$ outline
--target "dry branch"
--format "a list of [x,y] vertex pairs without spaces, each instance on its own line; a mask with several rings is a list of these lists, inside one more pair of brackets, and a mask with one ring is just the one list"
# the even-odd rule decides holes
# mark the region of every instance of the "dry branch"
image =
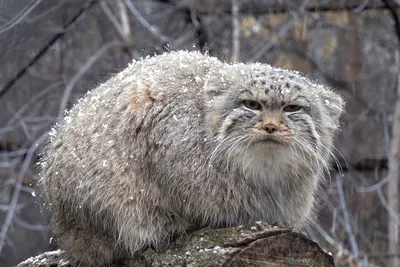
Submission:
[[232,61],[234,62],[238,62],[240,57],[240,29],[239,12],[240,4],[239,0],[232,0]]
[[[260,15],[286,13],[295,11],[304,4],[306,4],[305,11],[312,12],[347,11],[359,12],[364,10],[375,9],[385,9],[387,8],[381,0],[347,0],[345,1],[329,0],[324,1],[314,0],[276,1],[254,0],[241,0],[239,13],[243,14]],[[201,14],[219,13],[220,14],[232,14],[231,4],[231,0],[193,0],[189,1],[175,0],[153,0],[153,2],[158,2],[169,3],[184,9],[186,8]],[[397,8],[400,4],[397,2],[392,5]]]
[[28,64],[15,74],[13,78],[6,83],[3,87],[0,87],[0,97],[2,97],[21,77],[27,72],[29,68],[36,64],[36,63],[48,50],[51,47],[62,37],[70,30],[72,25],[78,21],[82,16],[88,12],[97,1],[98,0],[89,0],[83,4],[81,9],[78,12],[71,20],[67,22],[62,31],[51,38],[38,52],[29,62]]
[[[389,171],[388,176],[389,180],[387,186],[388,207],[387,209],[389,213],[388,220],[388,239],[389,253],[394,254],[398,253],[399,249],[399,228],[398,224],[399,216],[399,183],[400,175],[399,171],[400,161],[400,73],[397,78],[396,98],[395,107],[393,118],[392,131],[390,149],[390,154],[388,155]],[[383,0],[391,15],[394,22],[394,29],[396,33],[399,44],[400,42],[400,19],[396,9],[396,3],[389,0]],[[399,266],[400,261],[399,257],[394,257],[390,259],[390,266]],[[400,68],[399,51],[396,51],[396,63],[398,68]]]
[[[308,238],[303,234],[295,230],[287,229],[258,222],[253,225],[240,226],[235,228],[213,229],[203,229],[181,238],[171,245],[168,250],[164,251],[158,253],[150,249],[146,251],[141,259],[124,263],[122,266],[190,266],[194,267],[207,266],[224,266],[228,267],[251,266],[313,266],[317,267],[334,266],[333,257],[322,251],[318,244]],[[65,253],[60,251],[54,251],[45,253],[20,263],[17,267],[53,267],[57,266],[72,267]]]

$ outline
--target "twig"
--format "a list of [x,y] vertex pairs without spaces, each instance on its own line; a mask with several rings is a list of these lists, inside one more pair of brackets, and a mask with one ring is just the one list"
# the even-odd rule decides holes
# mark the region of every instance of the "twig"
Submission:
[[111,42],[105,45],[101,48],[94,54],[86,62],[73,77],[69,83],[67,85],[62,97],[59,109],[58,116],[59,121],[63,116],[71,93],[76,83],[90,68],[107,50],[118,45],[120,45],[120,43],[116,41]]
[[63,1],[58,1],[60,2],[51,7],[47,8],[41,13],[33,17],[26,17],[25,19],[26,23],[30,24],[39,19],[43,17],[48,15],[56,10],[65,4],[65,2]]
[[[263,54],[267,52],[272,48],[274,47],[277,41],[277,38],[271,38],[271,40],[270,40],[259,49],[258,50],[255,54],[251,56],[249,61],[251,62],[258,61],[258,60]],[[295,19],[292,18],[292,19],[283,25],[281,29],[279,30],[278,35],[280,37],[282,37],[286,35],[295,24]]]
[[199,48],[202,53],[207,52],[213,52],[207,47],[208,45],[208,39],[209,39],[204,23],[199,15],[194,12],[190,10],[186,12],[188,17],[191,19],[186,21],[190,21],[193,25],[195,29],[195,35],[198,41]]
[[118,0],[118,4],[120,11],[121,22],[119,22],[110,9],[104,0],[100,2],[101,7],[113,25],[122,41],[124,42],[126,50],[131,57],[135,57],[135,55],[133,49],[133,43],[131,33],[128,16],[127,15],[127,11],[126,6],[122,0]]
[[353,8],[353,12],[356,13],[358,13],[362,11],[368,6],[369,0],[364,0],[363,3],[362,3],[357,7]]
[[12,117],[0,131],[0,133],[8,131],[8,128],[12,126],[22,115],[33,103],[37,103],[38,100],[42,97],[50,92],[54,89],[65,83],[61,81],[59,81],[57,82],[52,83],[34,96],[26,103],[15,113],[14,113]]
[[380,201],[385,208],[388,212],[391,218],[394,220],[395,224],[399,226],[400,224],[399,218],[396,212],[392,209],[387,201],[384,196],[381,189],[380,189],[376,190],[376,191]]
[[353,259],[358,259],[359,253],[359,251],[356,239],[352,231],[351,222],[347,207],[346,201],[344,196],[342,179],[341,175],[337,174],[336,177],[336,182],[339,194],[340,205],[342,210],[345,223],[345,230],[348,236],[349,236],[349,240],[353,257],[355,258]]
[[289,33],[289,32],[298,20],[299,19],[299,15],[304,13],[309,0],[304,0],[301,4],[301,6],[299,7],[297,12],[291,12],[292,16],[291,20],[285,23],[281,28],[278,33],[278,37],[273,38],[260,49],[259,48],[258,52],[251,56],[250,61],[257,61],[261,56],[272,48],[273,48],[279,36],[280,37],[282,37]]
[[108,6],[106,2],[107,1],[101,0],[100,2],[100,6],[105,14],[106,14],[108,18],[111,22],[119,34],[122,36],[122,34],[121,27],[117,19],[112,12]]
[[[400,143],[400,74],[397,74],[397,80],[396,97],[395,108],[393,118],[391,148],[388,160],[389,164],[389,174],[390,180],[387,187],[388,201],[391,210],[397,215],[399,212],[399,184],[398,186],[399,181]],[[389,253],[396,253],[399,248],[399,228],[392,215],[388,220],[388,231]],[[394,21],[394,29],[396,33],[399,45],[400,45],[400,18],[394,6],[397,3],[393,3],[389,0],[382,0],[385,5],[389,10]],[[393,266],[398,266],[400,261],[399,257],[394,257],[389,264]],[[396,62],[398,69],[400,66],[399,51],[396,51]]]
[[[348,11],[352,12],[362,10],[371,10],[388,9],[384,5],[379,3],[379,1],[372,1],[365,3],[366,0],[361,4],[354,1],[312,1],[305,7],[305,11],[315,13]],[[254,15],[258,16],[270,14],[279,14],[292,13],[294,4],[280,4],[284,1],[266,1],[258,0],[260,1],[242,1],[247,4],[242,4],[240,10],[239,9],[240,14]],[[182,8],[190,8],[202,15],[209,15],[216,12],[215,9],[206,9],[202,7],[197,7],[190,2],[197,2],[195,1],[173,1],[176,2],[189,2],[186,6],[181,4]],[[232,12],[228,1],[218,1],[218,14],[231,14]],[[172,1],[158,0],[152,0],[152,2],[164,2],[173,3]],[[394,6],[399,8],[400,4],[398,0],[394,5]],[[285,1],[289,3],[295,3],[298,1]]]
[[394,4],[389,0],[382,0],[382,1],[391,14],[392,18],[394,21],[394,28],[400,45],[400,19],[397,13],[396,8],[396,6],[399,4],[394,3]]
[[351,255],[351,252],[346,249],[345,249],[343,245],[339,243],[324,230],[319,224],[315,224],[314,227],[321,236],[331,245],[335,247],[338,251],[342,251],[345,255]]
[[14,18],[4,25],[3,24],[0,28],[0,34],[14,27],[15,26],[31,12],[41,1],[42,0],[37,0],[30,6],[24,7],[22,11],[14,17]]
[[[385,110],[383,111],[382,112],[382,117],[383,129],[385,144],[385,151],[388,159],[389,157],[390,159],[390,135],[389,130],[388,117]],[[374,191],[379,189],[386,184],[391,180],[391,176],[387,175],[386,177],[373,185],[366,187],[357,187],[357,192],[360,192],[365,193]],[[375,175],[377,178],[377,173]]]
[[42,134],[33,144],[29,149],[15,183],[15,188],[12,195],[10,203],[10,208],[8,211],[0,232],[0,254],[4,246],[8,230],[11,224],[18,202],[19,197],[21,190],[22,182],[26,172],[29,167],[34,153],[42,143],[46,140],[47,134]]
[[26,73],[28,69],[36,63],[48,50],[57,41],[67,32],[67,28],[69,30],[74,23],[95,4],[99,0],[90,0],[85,3],[76,15],[64,26],[64,30],[57,34],[46,43],[39,51],[29,62],[28,64],[19,71],[18,71],[16,75],[1,88],[0,89],[0,97],[2,97],[20,78]]
[[239,11],[239,0],[232,0],[232,61],[235,62],[239,61],[240,53],[240,34],[241,28],[240,30]]
[[15,223],[16,223],[22,227],[29,230],[34,231],[46,231],[50,229],[50,225],[48,225],[36,224],[36,225],[28,223],[24,221],[19,218],[17,217],[19,216],[14,216]]
[[161,40],[168,43],[172,42],[173,40],[167,36],[166,36],[159,32],[157,28],[150,24],[140,13],[135,7],[130,0],[125,0],[125,3],[133,15],[135,15],[135,16],[143,26],[147,29],[155,36]]

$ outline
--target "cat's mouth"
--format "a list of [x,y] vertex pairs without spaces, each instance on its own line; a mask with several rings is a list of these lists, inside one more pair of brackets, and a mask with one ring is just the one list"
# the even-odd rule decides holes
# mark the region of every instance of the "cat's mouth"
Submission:
[[261,141],[264,141],[262,142],[268,143],[283,144],[283,142],[277,140],[271,139],[266,139]]
[[264,136],[255,142],[258,142],[256,143],[262,142],[260,143],[270,144],[285,145],[286,143],[285,141],[280,138],[276,136],[270,135],[266,135],[268,136]]

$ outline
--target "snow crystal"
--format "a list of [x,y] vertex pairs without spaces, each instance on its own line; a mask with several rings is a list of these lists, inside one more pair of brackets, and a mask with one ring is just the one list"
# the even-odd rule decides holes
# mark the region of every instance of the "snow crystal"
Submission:
[[59,249],[58,250],[46,252],[41,255],[47,256],[51,256],[53,255],[58,256],[62,253],[65,252]]
[[51,137],[55,137],[57,132],[56,131],[55,127],[52,127],[49,133],[50,138]]
[[60,266],[64,266],[70,264],[70,261],[69,260],[65,260],[61,259],[59,263]]
[[[38,256],[28,258],[28,259],[20,263],[19,265],[37,265],[42,264],[42,265],[46,263],[46,258],[49,256],[54,256],[52,255],[58,256],[65,251],[57,250],[55,251],[46,252]],[[61,261],[62,262],[66,262],[61,260],[60,263],[61,265]],[[65,263],[63,264],[66,265]]]
[[287,93],[291,93],[289,92],[291,91],[285,88],[281,90],[281,94],[283,95]]
[[214,248],[208,248],[200,249],[199,252],[207,252],[220,253],[224,253],[228,251],[226,249],[219,246],[215,246]]
[[66,116],[64,119],[65,123],[68,124],[72,121],[72,118],[70,116]]

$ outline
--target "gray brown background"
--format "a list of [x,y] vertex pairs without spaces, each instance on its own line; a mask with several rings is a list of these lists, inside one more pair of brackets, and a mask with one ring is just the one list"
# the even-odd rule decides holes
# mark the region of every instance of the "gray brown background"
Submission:
[[[206,50],[224,60],[230,60],[232,55],[232,20],[230,0],[206,0],[122,1],[132,3],[137,13],[126,7],[131,34],[128,42],[123,40],[99,1],[77,0],[41,0],[1,0],[0,5],[0,242],[0,266],[11,266],[31,256],[50,249],[48,225],[37,203],[39,192],[34,189],[36,169],[35,162],[39,156],[40,146],[34,145],[63,112],[62,100],[67,101],[68,107],[86,92],[126,66],[133,57],[138,58],[177,49]],[[328,176],[320,202],[320,215],[312,231],[314,237],[325,249],[334,253],[338,265],[350,266],[353,257],[364,266],[387,266],[392,255],[388,254],[387,222],[390,216],[385,201],[386,185],[363,192],[363,187],[375,185],[387,175],[387,156],[389,149],[400,62],[396,58],[399,46],[393,17],[384,2],[375,0],[365,1],[334,1],[324,0],[294,1],[284,0],[270,1],[242,0],[240,4],[240,60],[265,62],[276,66],[298,70],[331,86],[347,100],[346,113],[342,118],[340,135],[337,141],[339,163]],[[118,1],[104,2],[119,21],[120,17]],[[15,76],[31,62],[31,67],[20,77]],[[396,1],[389,1],[398,12]],[[393,215],[398,218],[398,210]]]

